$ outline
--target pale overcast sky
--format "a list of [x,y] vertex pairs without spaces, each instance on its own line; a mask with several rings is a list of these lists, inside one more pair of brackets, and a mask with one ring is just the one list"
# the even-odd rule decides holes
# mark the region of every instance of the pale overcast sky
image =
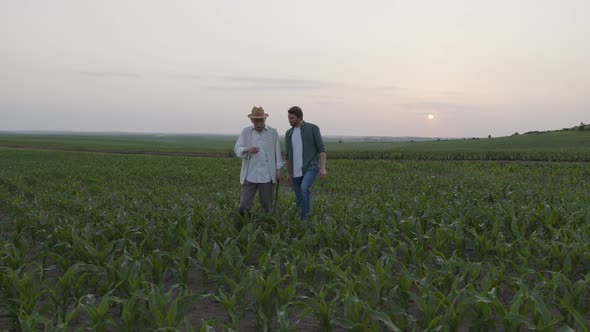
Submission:
[[288,129],[286,110],[293,105],[302,106],[305,120],[318,124],[324,135],[432,136],[436,137],[501,136],[533,130],[559,129],[590,121],[590,0],[521,0],[307,1],[253,1],[41,0],[0,0],[0,130],[51,130],[210,133],[238,134],[241,128],[250,124],[246,116],[254,105],[262,105],[270,116],[266,123],[282,132]]

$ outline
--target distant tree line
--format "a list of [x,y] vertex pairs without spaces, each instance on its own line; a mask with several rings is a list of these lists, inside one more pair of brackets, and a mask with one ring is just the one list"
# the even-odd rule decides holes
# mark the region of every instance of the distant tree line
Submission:
[[577,126],[576,126],[569,128],[563,128],[562,131],[586,131],[586,130],[590,131],[590,125],[583,122],[579,122],[581,123]]
[[[553,132],[559,131],[557,132],[572,131],[590,131],[590,124],[585,124],[584,122],[580,122],[580,125],[571,127],[572,128],[562,128],[561,130],[557,130],[537,131],[529,131],[524,133],[525,135],[530,134],[539,134]],[[516,132],[511,136],[516,136],[521,135],[517,132]]]

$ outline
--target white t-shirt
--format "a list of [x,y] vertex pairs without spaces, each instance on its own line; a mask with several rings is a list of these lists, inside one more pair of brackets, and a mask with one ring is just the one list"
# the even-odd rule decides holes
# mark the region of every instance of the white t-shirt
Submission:
[[293,158],[293,178],[302,177],[303,175],[302,171],[303,157],[303,144],[301,136],[301,128],[294,128],[291,139],[292,140]]

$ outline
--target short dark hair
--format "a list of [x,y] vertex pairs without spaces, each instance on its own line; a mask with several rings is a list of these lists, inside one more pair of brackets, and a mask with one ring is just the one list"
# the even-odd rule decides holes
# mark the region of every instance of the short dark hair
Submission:
[[293,114],[294,115],[298,118],[302,118],[303,117],[303,113],[301,108],[298,106],[292,106],[288,111],[289,114]]

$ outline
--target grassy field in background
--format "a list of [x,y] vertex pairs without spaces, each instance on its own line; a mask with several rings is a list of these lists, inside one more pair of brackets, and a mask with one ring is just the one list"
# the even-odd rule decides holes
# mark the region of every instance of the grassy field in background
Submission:
[[380,151],[390,150],[401,151],[416,151],[420,152],[429,151],[461,151],[470,152],[493,151],[531,151],[562,152],[566,151],[571,152],[585,152],[590,153],[590,131],[570,131],[566,132],[553,132],[502,137],[495,138],[461,139],[435,141],[413,142],[376,142],[328,143],[330,151],[357,151],[361,150]]
[[188,152],[219,152],[224,153],[232,150],[237,137],[222,135],[169,135],[147,134],[72,134],[68,135],[58,134],[0,134],[0,146],[7,147],[29,147],[59,149],[107,151],[133,151]]
[[[590,161],[590,130],[584,131],[559,131],[494,138],[465,139],[411,142],[376,142],[350,141],[345,138],[340,142],[336,139],[326,137],[326,144],[329,156],[333,158],[378,159],[407,159],[496,160],[508,159],[525,160]],[[11,147],[109,152],[130,153],[147,153],[210,154],[220,156],[231,156],[234,144],[237,136],[221,135],[167,135],[145,134],[93,134],[65,135],[0,134],[0,147]]]

